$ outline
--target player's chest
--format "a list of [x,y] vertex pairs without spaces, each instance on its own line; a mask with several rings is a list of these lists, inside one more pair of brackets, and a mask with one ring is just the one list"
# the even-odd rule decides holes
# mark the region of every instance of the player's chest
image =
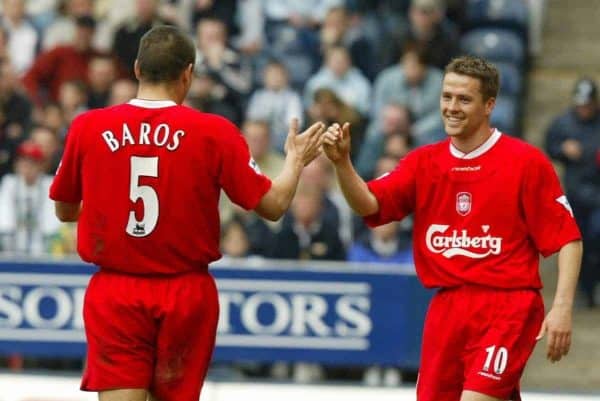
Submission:
[[519,212],[520,207],[521,179],[517,174],[513,174],[507,166],[496,165],[492,167],[473,163],[469,164],[465,163],[449,167],[423,177],[417,184],[417,208],[416,213],[429,220],[443,220],[448,222],[489,221],[502,221],[508,219],[514,219]]

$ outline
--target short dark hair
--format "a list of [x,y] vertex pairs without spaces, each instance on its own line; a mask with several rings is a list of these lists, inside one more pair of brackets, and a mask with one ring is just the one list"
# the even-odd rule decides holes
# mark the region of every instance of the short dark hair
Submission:
[[486,101],[491,98],[496,98],[499,90],[499,73],[497,68],[491,63],[482,58],[474,56],[460,56],[462,57],[455,58],[446,66],[444,74],[452,73],[469,76],[478,79],[480,82],[480,91],[484,101]]
[[196,51],[192,40],[183,32],[177,28],[172,26],[163,25],[155,27],[149,31],[141,38],[137,56],[138,65],[141,79],[150,83],[171,82],[177,80],[181,74],[190,64],[194,65]]

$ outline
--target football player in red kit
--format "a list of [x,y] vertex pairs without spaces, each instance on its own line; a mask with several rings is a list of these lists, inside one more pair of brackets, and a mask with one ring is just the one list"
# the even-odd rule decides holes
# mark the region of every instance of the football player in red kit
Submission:
[[[408,154],[392,172],[366,183],[356,173],[349,159],[349,124],[331,126],[325,135],[325,152],[334,165],[341,188],[349,204],[372,227],[414,214],[413,242],[416,271],[425,287],[439,289],[431,302],[424,326],[421,363],[417,388],[417,401],[470,401],[519,400],[519,381],[527,361],[538,339],[548,333],[547,357],[552,362],[560,360],[570,348],[572,310],[582,251],[581,236],[551,163],[538,149],[491,127],[489,118],[498,92],[499,78],[497,68],[483,59],[466,56],[454,60],[446,67],[440,101],[441,113],[448,138],[438,143],[421,147]],[[546,318],[540,290],[542,286],[538,271],[539,254],[546,256],[558,252],[559,278],[553,305]]]
[[214,346],[218,316],[218,302],[215,284],[208,271],[208,264],[220,257],[218,200],[221,189],[237,204],[271,220],[279,219],[287,209],[294,194],[302,168],[319,154],[325,125],[317,123],[297,135],[297,121],[293,122],[286,145],[287,154],[281,174],[272,181],[260,173],[241,134],[235,126],[219,116],[202,113],[181,105],[192,81],[196,49],[190,39],[174,27],[161,26],[150,30],[141,40],[135,65],[139,86],[137,97],[128,103],[84,113],[74,120],[69,130],[63,159],[50,190],[50,197],[56,201],[57,216],[64,221],[78,221],[78,251],[82,259],[100,267],[92,278],[85,295],[84,312],[88,357],[82,383],[82,390],[98,391],[101,401],[126,400],[197,401]]

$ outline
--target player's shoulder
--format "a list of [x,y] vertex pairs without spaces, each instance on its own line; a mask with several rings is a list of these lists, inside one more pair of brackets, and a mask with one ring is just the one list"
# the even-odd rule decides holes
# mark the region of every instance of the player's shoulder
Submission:
[[517,158],[526,161],[544,161],[548,158],[541,149],[526,141],[520,138],[515,137],[505,133],[502,133],[502,138],[503,150],[513,158]]

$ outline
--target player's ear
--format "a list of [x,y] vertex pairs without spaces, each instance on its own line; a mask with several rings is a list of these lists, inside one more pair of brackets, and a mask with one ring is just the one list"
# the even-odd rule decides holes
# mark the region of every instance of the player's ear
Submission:
[[184,82],[186,86],[189,86],[193,78],[194,68],[194,66],[191,62],[186,69],[182,72],[182,77]]
[[487,116],[490,116],[495,106],[496,100],[496,98],[494,97],[490,97],[485,103],[485,112]]
[[134,72],[135,76],[138,81],[140,80],[141,74],[138,61],[139,60],[135,59],[134,64]]

